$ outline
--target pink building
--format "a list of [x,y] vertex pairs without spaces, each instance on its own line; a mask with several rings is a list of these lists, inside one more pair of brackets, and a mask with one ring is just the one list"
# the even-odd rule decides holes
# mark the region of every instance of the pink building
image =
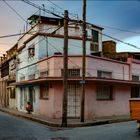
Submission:
[[[132,96],[138,96],[132,94],[137,94],[132,91],[134,86],[139,86],[139,82],[131,79],[133,77],[130,75],[139,75],[140,73],[139,71],[140,67],[140,60],[134,60],[129,57],[128,62],[121,62],[114,60],[109,59],[95,56],[88,55],[86,58],[86,82],[85,105],[85,119],[94,119],[98,117],[111,116],[129,115],[129,98]],[[48,58],[44,58],[37,63],[37,65],[39,72],[39,78],[37,79],[25,81],[17,83],[18,86],[27,85],[34,85],[34,89],[39,88],[37,93],[39,98],[36,98],[37,105],[34,108],[35,112],[39,114],[44,115],[51,118],[62,118],[62,106],[63,84],[62,80],[63,62],[63,57],[60,55],[55,55]],[[69,78],[68,83],[68,117],[73,118],[80,118],[80,108],[81,86],[80,84],[81,76],[82,57],[80,56],[69,56],[69,61],[68,68],[69,66],[68,74]],[[137,72],[135,70],[136,68]]]

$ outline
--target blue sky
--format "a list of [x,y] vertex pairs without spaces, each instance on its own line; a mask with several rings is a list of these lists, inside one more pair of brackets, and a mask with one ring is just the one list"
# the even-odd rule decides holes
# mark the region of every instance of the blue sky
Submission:
[[[106,34],[135,45],[139,47],[140,47],[140,1],[138,0],[126,0],[128,1],[122,0],[87,0],[87,21],[95,24],[104,27],[104,31],[102,31]],[[0,36],[18,33],[23,30],[25,23],[21,18],[17,15],[2,1],[0,1]],[[55,11],[58,11],[63,12],[62,8],[63,9],[67,9],[69,12],[73,13],[78,14],[80,19],[82,16],[82,0],[59,0],[51,1],[54,3],[60,6],[62,9],[60,9],[51,4],[48,0],[33,0],[31,1],[41,6],[43,3],[45,6],[45,8],[52,9],[54,8]],[[13,0],[8,0],[7,3],[11,6],[25,19],[26,19],[30,16],[37,11],[37,9],[19,0],[17,1]],[[12,47],[12,44],[16,43],[16,40],[20,37],[11,37],[13,38],[8,38],[0,39],[0,47],[1,53],[3,53],[11,47]],[[126,45],[121,43],[118,43],[117,48],[118,51],[140,51]],[[133,32],[126,32],[118,30],[110,29],[110,27],[120,28],[121,29],[131,31]],[[104,40],[110,40],[110,38],[107,38],[103,37]],[[135,32],[137,33],[132,33]]]

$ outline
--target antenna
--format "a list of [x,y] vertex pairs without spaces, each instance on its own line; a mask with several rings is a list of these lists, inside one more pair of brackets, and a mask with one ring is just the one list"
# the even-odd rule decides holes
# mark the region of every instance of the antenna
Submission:
[[42,4],[43,9],[44,13],[43,13],[45,17],[45,6],[46,5]]

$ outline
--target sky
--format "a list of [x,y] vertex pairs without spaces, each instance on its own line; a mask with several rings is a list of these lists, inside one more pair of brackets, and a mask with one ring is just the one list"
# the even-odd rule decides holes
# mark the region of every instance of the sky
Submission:
[[[135,45],[140,48],[140,0],[87,0],[87,22],[94,23],[92,24],[98,25],[104,28],[103,33],[120,40]],[[10,35],[12,34],[16,34],[24,31],[26,19],[39,10],[26,3],[19,0],[6,0],[6,2],[0,0],[0,36]],[[46,9],[52,10],[55,12],[62,12],[65,10],[64,9],[69,11],[69,13],[71,13],[78,14],[79,19],[82,19],[82,4],[83,4],[82,0],[32,0],[32,2],[38,5],[42,6],[42,4],[44,4]],[[17,41],[19,37],[20,36],[15,36],[17,37],[0,38],[0,55],[4,53],[14,45]],[[128,51],[132,51],[132,52],[136,51],[139,52],[140,50],[125,44],[118,41],[117,42],[117,51],[121,51],[123,52]],[[111,38],[106,38],[108,37],[103,36],[103,40],[111,40]],[[9,7],[11,7],[20,15],[18,15]],[[71,18],[72,17],[74,15],[70,14]],[[57,6],[53,5],[56,4]],[[52,15],[47,15],[50,16]]]

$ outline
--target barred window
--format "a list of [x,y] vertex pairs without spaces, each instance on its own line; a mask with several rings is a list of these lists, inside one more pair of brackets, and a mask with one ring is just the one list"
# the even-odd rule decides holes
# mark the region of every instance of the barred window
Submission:
[[44,99],[48,99],[49,95],[49,84],[47,83],[48,84],[40,85],[40,98]]
[[102,85],[100,86],[95,87],[97,88],[97,90],[96,99],[99,100],[112,100],[113,99],[112,94],[113,94],[112,90],[112,86],[108,85]]
[[[80,69],[68,69],[68,77],[80,77]],[[61,71],[61,75],[63,76],[63,68]]]

